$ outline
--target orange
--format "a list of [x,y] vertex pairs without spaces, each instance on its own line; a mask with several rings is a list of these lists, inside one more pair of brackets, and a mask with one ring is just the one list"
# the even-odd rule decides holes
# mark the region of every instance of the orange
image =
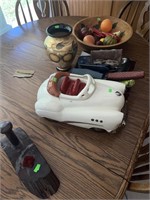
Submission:
[[100,29],[102,32],[110,32],[112,29],[112,23],[110,19],[105,19],[101,22]]
[[83,42],[84,42],[88,44],[92,44],[92,46],[95,42],[95,38],[91,35],[87,35],[83,38]]

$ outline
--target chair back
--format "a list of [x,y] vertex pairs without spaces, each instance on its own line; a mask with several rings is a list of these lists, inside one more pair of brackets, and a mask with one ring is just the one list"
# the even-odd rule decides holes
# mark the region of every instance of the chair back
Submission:
[[[24,23],[27,23],[28,19],[26,18],[29,18],[29,21],[33,21],[33,15],[30,7],[29,2],[28,0],[24,0],[25,6],[23,4],[21,0],[17,0],[15,6],[15,13],[17,21],[17,22],[19,26]],[[22,14],[22,19],[21,17]],[[23,19],[23,23],[22,21]]]
[[33,0],[33,3],[35,11],[39,19],[45,17],[49,17],[50,11],[49,1],[47,0]]
[[150,192],[149,172],[149,131],[148,131],[145,136],[145,138],[142,147],[141,147],[137,161],[135,164],[135,167],[127,189],[131,191],[143,193],[147,193]]
[[[145,38],[147,37],[147,40],[150,40],[148,39],[149,31],[149,11],[150,1],[147,1],[144,6],[140,14],[139,19],[137,25],[137,27],[136,32],[140,35]],[[146,18],[145,14],[146,15],[147,14],[147,19],[148,18],[147,22],[143,20]]]
[[33,4],[29,4],[32,2],[29,0],[16,0],[15,9],[15,13],[18,25],[20,26],[21,24],[26,23],[29,21],[32,21],[36,18],[34,18],[34,13],[39,19],[42,18],[57,16],[69,16],[70,14],[68,5],[66,0],[33,0],[32,3]]
[[69,16],[70,14],[68,5],[66,0],[33,0],[33,2],[34,8],[38,17],[38,18],[45,17],[62,16]]
[[127,1],[123,6],[116,17],[121,18],[128,22],[138,34],[144,38],[149,41],[149,10],[150,2],[148,1]]

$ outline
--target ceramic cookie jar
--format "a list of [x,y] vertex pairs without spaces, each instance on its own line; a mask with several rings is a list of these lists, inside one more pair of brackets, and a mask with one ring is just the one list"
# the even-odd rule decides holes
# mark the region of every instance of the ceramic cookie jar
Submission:
[[77,51],[77,42],[75,38],[72,33],[72,28],[70,25],[61,23],[57,23],[50,26],[46,29],[47,36],[44,42],[44,45],[47,50],[48,55],[51,61],[52,61],[58,64],[57,69],[57,70],[64,71],[69,70],[67,69],[71,68],[71,65],[76,55]]

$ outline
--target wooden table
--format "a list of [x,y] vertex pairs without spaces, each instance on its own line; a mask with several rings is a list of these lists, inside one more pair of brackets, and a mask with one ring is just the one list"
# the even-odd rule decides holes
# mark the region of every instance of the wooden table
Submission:
[[[123,50],[123,56],[128,57],[136,61],[136,70],[145,70],[145,79],[137,80],[135,85],[132,89],[128,101],[128,116],[126,126],[115,134],[109,134],[105,132],[96,132],[89,130],[42,118],[35,114],[34,106],[38,89],[40,85],[52,72],[56,71],[55,68],[48,58],[43,42],[46,36],[45,30],[48,25],[57,22],[63,22],[72,25],[82,17],[57,17],[39,20],[33,23],[29,23],[21,27],[15,28],[1,36],[1,58],[0,63],[1,69],[0,104],[1,108],[0,115],[0,120],[7,120],[13,122],[14,128],[19,127],[23,128],[35,143],[48,162],[60,181],[60,187],[57,193],[49,198],[52,199],[119,199],[123,197],[125,191],[132,173],[133,168],[147,127],[148,121],[149,100],[148,79],[148,53],[149,47],[146,41],[136,34],[134,34],[131,40],[124,45]],[[18,178],[5,153],[1,149],[1,199],[35,199],[35,196],[30,193],[23,185]],[[32,78],[17,78],[12,76],[16,69],[32,69],[36,71]]]

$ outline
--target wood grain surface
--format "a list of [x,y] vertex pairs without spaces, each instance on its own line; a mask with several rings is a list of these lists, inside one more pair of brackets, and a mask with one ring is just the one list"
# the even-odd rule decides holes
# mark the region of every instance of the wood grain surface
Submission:
[[[128,102],[128,114],[126,126],[119,130],[113,134],[109,134],[104,131],[98,132],[61,123],[40,117],[36,115],[34,108],[37,92],[40,85],[44,80],[48,78],[51,73],[56,71],[55,66],[49,59],[43,44],[46,34],[45,30],[51,23],[62,22],[67,23],[73,26],[81,17],[58,17],[52,18],[42,19],[38,21],[29,23],[11,30],[0,38],[1,43],[0,66],[0,120],[12,121],[14,128],[19,127],[23,128],[35,143],[48,162],[60,181],[60,187],[57,193],[48,199],[118,199],[123,197],[125,191],[137,158],[139,149],[142,143],[148,122],[149,98],[149,71],[148,67],[149,63],[148,56],[148,52],[149,48],[148,43],[135,33],[130,41],[123,45],[123,56],[128,57],[136,61],[136,65],[135,70],[145,70],[145,79],[137,80],[135,85],[131,90]],[[27,191],[19,179],[5,154],[1,149],[1,199],[35,199],[36,197]],[[16,69],[31,69],[36,71],[32,78],[19,78],[13,77]],[[73,64],[74,64],[82,49],[78,49],[78,54]]]

